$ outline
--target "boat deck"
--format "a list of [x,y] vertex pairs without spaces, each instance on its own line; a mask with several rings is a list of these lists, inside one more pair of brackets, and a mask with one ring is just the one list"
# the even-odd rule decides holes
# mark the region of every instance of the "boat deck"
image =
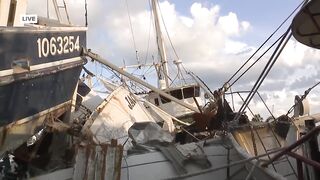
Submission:
[[[206,159],[197,159],[189,158],[188,160],[182,161],[183,168],[185,172],[177,169],[181,164],[177,161],[167,160],[170,159],[180,159],[178,158],[167,158],[169,154],[174,155],[175,153],[171,151],[165,153],[157,151],[153,152],[135,155],[128,155],[123,158],[121,175],[121,179],[125,180],[126,179],[212,179],[212,177],[216,177],[216,179],[230,179],[234,180],[253,179],[255,177],[259,179],[282,179],[281,176],[267,169],[262,169],[254,163],[258,162],[253,158],[246,157],[239,147],[235,147],[232,138],[231,140],[229,135],[227,138],[211,140],[201,144],[197,144],[195,145],[201,148],[206,156]],[[210,168],[203,168],[207,160],[210,164]],[[190,153],[195,152],[190,147]],[[187,145],[181,145],[182,147]]]

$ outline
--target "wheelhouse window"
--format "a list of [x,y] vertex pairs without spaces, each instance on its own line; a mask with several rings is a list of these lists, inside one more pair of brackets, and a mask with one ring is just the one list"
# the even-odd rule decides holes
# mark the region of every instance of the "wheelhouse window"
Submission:
[[162,104],[168,103],[172,101],[171,100],[165,97],[160,95],[160,97]]
[[195,86],[194,89],[195,97],[199,97],[200,95],[200,87],[199,86]]
[[170,91],[171,96],[172,96],[178,99],[183,99],[183,97],[181,89],[176,90]]
[[200,95],[200,88],[199,86],[196,86],[192,87],[184,88],[183,91],[184,98],[186,98],[199,97]]
[[155,98],[154,101],[156,106],[159,106],[159,102],[158,98]]

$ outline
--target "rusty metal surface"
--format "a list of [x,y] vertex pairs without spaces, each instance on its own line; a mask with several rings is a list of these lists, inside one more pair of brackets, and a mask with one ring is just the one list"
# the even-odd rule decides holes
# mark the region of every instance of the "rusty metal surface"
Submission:
[[74,166],[74,170],[73,179],[84,180],[91,179],[102,180],[100,179],[116,180],[120,179],[122,157],[123,153],[123,145],[118,145],[116,140],[112,140],[110,144],[95,145],[89,144],[90,145],[79,146],[76,157],[76,161]]
[[308,1],[308,4],[305,5],[294,18],[292,24],[291,28],[293,33],[293,36],[301,43],[311,47],[320,49],[320,41],[319,37],[320,33],[320,15],[319,17],[320,9],[320,1],[316,0]]
[[309,159],[296,153],[289,151],[291,152],[287,152],[287,154],[301,161],[314,167],[319,171],[320,171],[320,163],[317,162]]
[[[279,143],[278,143],[276,138],[273,136],[271,127],[267,125],[266,125],[258,127],[259,126],[253,126],[252,129],[253,130],[251,133],[251,127],[244,128],[240,129],[237,130],[232,133],[239,144],[242,147],[250,154],[253,156],[258,155],[265,154],[265,148],[270,149],[275,149],[280,148]],[[282,148],[283,144],[284,146],[285,140],[281,138],[275,134],[280,142]]]
[[262,165],[266,167],[274,161],[278,159],[282,156],[286,154],[287,154],[300,145],[304,143],[312,137],[316,135],[316,134],[320,132],[320,126],[318,126],[301,138],[294,143],[287,147],[282,151],[277,154],[267,162]]
[[44,122],[51,118],[57,118],[69,110],[70,110],[71,102],[69,101],[65,103],[64,103],[53,108],[42,112],[26,119],[20,120],[12,123],[6,126],[0,127],[0,154],[3,154],[5,151],[16,148],[25,142],[33,135],[38,132],[36,131],[45,124],[44,123]]

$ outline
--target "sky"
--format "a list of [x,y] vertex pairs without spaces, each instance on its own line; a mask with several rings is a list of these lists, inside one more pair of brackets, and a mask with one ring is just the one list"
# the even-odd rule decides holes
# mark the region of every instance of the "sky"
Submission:
[[[272,0],[266,1],[240,0],[159,0],[160,7],[167,30],[179,57],[183,62],[186,69],[191,70],[203,79],[212,90],[220,88],[228,79],[296,7],[300,4],[302,0]],[[136,54],[137,50],[140,62],[152,62],[153,58],[157,58],[154,31],[150,18],[150,10],[148,0],[88,0],[88,30],[87,39],[89,48],[119,66],[128,65],[137,63]],[[283,114],[293,105],[294,95],[303,94],[305,90],[319,81],[320,50],[316,50],[303,45],[291,38],[269,75],[260,88],[259,91],[272,111],[277,116]],[[271,54],[267,54],[257,66],[232,87],[232,91],[243,90],[250,90]],[[69,15],[74,24],[84,25],[84,0],[67,0]],[[40,0],[29,0],[28,12],[46,16],[46,8],[38,8],[46,6],[46,1]],[[308,96],[311,109],[311,113],[317,113],[320,106],[320,99],[318,95],[320,87],[316,87]],[[249,106],[255,113],[259,113],[265,118],[269,116],[262,102],[255,98]],[[176,59],[167,37],[165,37],[169,60]],[[291,20],[279,31],[272,40],[277,38],[287,29]],[[236,107],[242,104],[240,98],[235,98]],[[131,19],[132,31],[130,24]]]

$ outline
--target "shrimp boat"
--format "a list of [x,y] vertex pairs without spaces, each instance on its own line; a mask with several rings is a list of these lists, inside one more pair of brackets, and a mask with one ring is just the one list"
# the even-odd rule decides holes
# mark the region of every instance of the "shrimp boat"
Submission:
[[[110,95],[105,98],[100,98],[95,94],[82,95],[81,112],[75,112],[74,123],[80,124],[81,130],[78,140],[75,161],[72,167],[40,176],[34,179],[48,179],[52,178],[71,179],[196,179],[208,179],[213,177],[220,179],[319,179],[319,142],[318,138],[320,129],[316,125],[319,121],[319,115],[308,115],[304,100],[307,95],[297,98],[294,107],[296,117],[291,117],[287,114],[274,119],[274,122],[251,122],[244,112],[234,112],[230,107],[225,98],[227,86],[215,91],[215,101],[200,113],[195,113],[196,120],[194,125],[187,124],[162,110],[156,105],[151,105],[158,114],[157,118],[144,107],[145,100],[138,98],[125,84],[122,86],[112,86]],[[303,39],[305,44],[315,48],[314,43],[319,42],[318,36],[319,32],[319,12],[320,2],[312,0],[306,3],[295,17],[290,28],[297,41]],[[84,49],[83,54],[97,61],[131,80],[140,84],[175,103],[191,110],[198,111],[193,107],[159,88],[155,87],[134,76],[109,62],[98,55]],[[175,128],[180,128],[189,137],[174,137]],[[180,125],[173,128],[173,122]],[[112,139],[116,139],[121,143],[119,144]],[[300,34],[307,34],[307,38]],[[123,147],[129,145],[128,149]]]
[[[0,7],[0,103],[0,155],[8,150],[16,148],[41,129],[45,121],[50,121],[67,115],[71,108],[73,95],[77,85],[82,66],[86,63],[86,59],[81,54],[81,48],[86,46],[86,28],[60,22],[60,19],[55,20],[34,16],[30,16],[26,13],[27,9],[27,0],[16,1],[6,0],[0,0]],[[29,23],[25,23],[26,16],[36,21]],[[53,4],[57,6],[57,2],[53,0]],[[60,10],[55,12],[60,16]]]
[[[242,112],[233,112],[225,99],[227,86],[216,91],[214,108],[216,112],[212,113],[211,109],[202,112],[209,112],[208,114],[202,113],[197,115],[198,126],[191,128],[186,128],[193,141],[179,141],[176,136],[175,140],[168,138],[163,141],[164,136],[154,139],[153,137],[160,134],[157,130],[150,131],[147,125],[140,123],[133,124],[127,131],[132,143],[137,146],[117,161],[113,170],[108,172],[113,176],[123,179],[206,179],[214,177],[218,179],[318,179],[319,165],[319,127],[315,126],[319,123],[319,115],[306,115],[307,107],[304,101],[307,93],[301,98],[297,98],[294,106],[296,117],[289,117],[289,113],[274,119],[274,122],[250,122],[247,116]],[[288,32],[292,31],[295,38],[308,46],[319,48],[319,17],[319,1],[308,1],[294,18],[291,26],[283,37],[283,41],[291,37]],[[84,52],[90,57],[134,81],[143,85],[161,95],[187,108],[193,109],[186,104],[162,90],[146,83],[119,68],[92,52]],[[107,176],[106,171],[94,171],[90,165],[79,168],[86,173],[81,174],[82,178]],[[92,163],[98,162],[99,151],[91,150],[80,153],[81,157]],[[209,132],[207,136],[201,140],[195,132]],[[91,152],[85,156],[84,152]]]
[[[156,106],[175,117],[183,120],[189,122],[193,121],[192,115],[204,106],[206,102],[210,98],[205,98],[205,95],[210,95],[207,88],[192,72],[188,72],[184,69],[181,58],[180,60],[177,54],[176,57],[177,59],[172,60],[167,57],[167,49],[165,44],[165,40],[163,32],[164,23],[161,19],[162,15],[160,10],[159,3],[157,0],[150,1],[153,18],[155,32],[156,38],[156,45],[158,54],[156,60],[152,65],[156,70],[157,88],[184,103],[190,107],[185,107],[180,105],[176,102],[171,100],[156,92],[152,90],[147,92],[143,92],[144,98]],[[137,66],[125,66],[125,68],[130,67],[138,67],[151,66],[146,64],[140,64]],[[172,66],[169,72],[169,65]]]

